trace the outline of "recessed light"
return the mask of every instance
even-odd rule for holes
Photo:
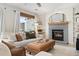
[[[24,3],[24,5],[27,5],[27,3]]]

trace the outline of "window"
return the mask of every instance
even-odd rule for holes
[[[19,30],[22,31],[28,32],[31,31],[35,31],[35,16],[25,13],[21,12],[20,15],[20,26]]]
[[[34,31],[35,29],[35,24],[33,20],[26,20],[25,25],[25,31]]]
[[[20,16],[20,29],[18,30],[22,31],[26,31],[27,32],[36,30],[35,29],[35,23],[34,19],[31,19],[26,17]]]

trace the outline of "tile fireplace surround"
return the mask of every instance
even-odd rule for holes
[[[52,31],[52,39],[62,41],[64,41],[64,33],[63,29],[61,30],[62,29],[55,30],[57,29],[53,30]]]
[[[61,25],[56,24],[52,24],[50,25],[49,23],[49,38],[52,38],[52,30],[63,30],[63,41],[56,40],[57,42],[64,43],[68,43],[68,24],[63,25],[59,24]]]

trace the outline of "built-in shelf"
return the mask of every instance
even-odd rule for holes
[[[70,23],[68,21],[64,21],[62,22],[55,22],[47,23],[50,25],[65,25]]]
[[[78,32],[79,32],[79,31],[75,31]]]

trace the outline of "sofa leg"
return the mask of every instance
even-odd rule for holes
[[[31,52],[28,53],[31,54]]]

